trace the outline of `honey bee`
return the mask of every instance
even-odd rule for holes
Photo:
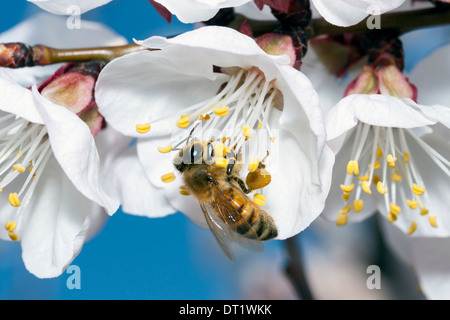
[[[217,165],[214,159],[214,148],[212,142],[206,142],[196,139],[192,139],[180,150],[174,161],[175,168],[182,174],[186,189],[197,198],[208,225],[220,246],[230,260],[234,260],[231,244],[236,243],[252,251],[262,251],[262,245],[261,241],[273,239],[277,236],[277,230],[273,218],[247,196],[252,190],[248,188],[240,177],[239,172],[242,166],[233,151],[226,153],[227,165],[223,166]]]

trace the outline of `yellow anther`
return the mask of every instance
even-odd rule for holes
[[[255,193],[254,198],[255,199],[260,199],[262,201],[266,202],[267,200],[267,199],[264,195],[257,193]]]
[[[345,185],[341,184],[340,187],[341,188],[343,192],[349,193],[354,189],[354,185],[353,183],[350,185]]]
[[[147,133],[150,129],[151,128],[150,123],[146,123],[144,124],[137,124],[136,127],[136,131],[139,133],[144,134],[142,133]]]
[[[166,183],[168,183],[174,180],[175,180],[176,177],[174,173],[169,173],[161,176],[161,180]]]
[[[372,194],[370,189],[370,185],[368,181],[363,181],[362,184],[362,188],[364,192],[370,195]]]
[[[256,158],[250,158],[249,163],[248,170],[249,172],[253,172],[257,170],[259,165],[259,160]]]
[[[355,199],[353,202],[353,208],[356,213],[362,211],[363,207],[363,200],[359,199]]]
[[[393,203],[391,201],[390,206],[390,212],[397,215],[401,212],[401,208]]]
[[[436,228],[438,227],[436,220],[436,216],[429,216],[429,219],[430,225]]]
[[[375,160],[374,163],[374,170],[375,170],[379,169],[381,165],[380,164],[378,160]],[[372,165],[372,164],[371,162],[368,166],[369,166],[370,169]]]
[[[258,126],[259,129],[263,128],[262,127],[262,122],[260,122]]]
[[[204,120],[206,121],[210,120],[210,115],[208,114],[204,115],[200,115],[198,119],[200,120]]]
[[[397,158],[392,156],[391,154],[388,154],[386,158],[387,161],[390,168],[393,169],[397,166],[396,165]]]
[[[188,116],[184,115],[182,115],[177,121],[177,126],[180,128],[187,128],[189,126],[190,122],[190,120]]]
[[[378,175],[373,175],[372,182],[373,184],[377,185],[378,183],[379,181],[380,183],[381,179]]]
[[[345,202],[346,201],[348,200],[350,196],[350,192],[345,192],[342,194],[342,198]]]
[[[19,239],[19,235],[13,232],[8,232],[8,234],[11,240],[14,241],[18,241]]]
[[[277,137],[272,137],[268,138],[270,139],[272,143],[274,143],[276,138]]]
[[[413,234],[415,231],[417,227],[417,224],[413,221],[411,221],[411,223],[410,227],[406,233],[409,235]]]
[[[364,176],[360,176],[357,178],[361,181],[365,181],[369,180],[369,174],[368,174]]]
[[[376,156],[379,158],[380,158],[384,155],[383,154],[382,150],[379,145],[377,148]]]
[[[389,191],[384,187],[384,185],[380,180],[377,184],[377,191],[381,194],[385,194]]]
[[[392,223],[396,221],[397,220],[397,216],[395,214],[391,213],[389,213],[387,217],[388,221]]]
[[[214,109],[214,113],[218,116],[226,116],[228,114],[229,108],[230,107],[227,106],[223,107]]]
[[[348,217],[346,214],[339,214],[336,221],[336,225],[341,226],[345,225],[347,223]]]
[[[421,187],[418,186],[418,185],[414,183],[412,187],[412,189],[413,193],[417,195],[421,195],[425,192],[425,188]]]
[[[253,202],[259,206],[264,206],[265,204],[265,202],[259,198],[254,198]]]
[[[13,222],[9,221],[5,224],[5,228],[8,232],[10,228],[11,227],[12,223]]]
[[[30,165],[29,172],[31,172],[34,167],[35,166],[31,166]]]
[[[400,182],[402,181],[402,176],[398,170],[394,170],[396,171],[392,174],[391,175],[391,179],[395,181]]]
[[[172,145],[167,146],[169,147],[159,147],[157,148],[160,153],[167,153],[171,151],[172,151]]]
[[[217,157],[215,161],[215,164],[220,167],[225,168],[226,168],[228,163],[226,158],[221,157]]]
[[[251,138],[252,136],[251,129],[249,125],[244,125],[246,126],[243,126],[242,130],[242,134],[247,138]]]
[[[403,155],[403,161],[404,163],[408,163],[410,158],[409,154],[406,152],[404,152]]]
[[[347,214],[352,208],[352,206],[350,205],[346,205],[345,207],[339,210],[339,214],[341,215],[342,214]]]
[[[13,221],[14,222],[8,221],[6,225],[5,226],[6,230],[8,230],[10,232],[14,232],[15,229],[17,225],[17,222]]]
[[[427,215],[429,212],[429,210],[425,208],[421,208],[421,210],[420,214],[423,215]]]
[[[179,192],[181,195],[188,196],[192,194],[188,191],[183,189],[184,190],[180,190]]]
[[[21,204],[17,193],[10,193],[9,196],[9,201],[11,205],[15,207],[19,207]]]
[[[417,201],[412,201],[407,199],[406,202],[408,206],[412,209],[416,209],[417,207]]]
[[[27,169],[20,164],[15,164],[11,167],[13,167],[13,170],[17,170],[18,172],[22,173]]]
[[[356,176],[359,175],[359,166],[358,162],[354,160],[350,160],[347,165],[347,174],[352,175],[352,174]]]

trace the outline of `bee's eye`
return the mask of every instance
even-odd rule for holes
[[[202,154],[202,145],[200,144],[194,144],[191,149],[190,155],[191,157],[191,163],[195,163],[201,160]]]

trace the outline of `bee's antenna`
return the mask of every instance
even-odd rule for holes
[[[186,139],[186,146],[189,143],[191,138],[192,138],[194,130],[195,130],[199,123],[198,121],[194,126],[190,132],[188,137]]]

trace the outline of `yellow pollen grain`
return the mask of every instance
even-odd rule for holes
[[[174,180],[175,180],[176,177],[174,173],[169,173],[161,176],[161,180],[166,183],[168,183]]]
[[[354,185],[353,183],[350,185],[345,185],[341,184],[340,187],[341,188],[343,192],[349,193],[354,189]]]
[[[13,232],[8,232],[8,234],[11,240],[14,241],[18,241],[19,239],[19,235]]]
[[[410,227],[406,233],[409,235],[413,234],[417,228],[417,224],[413,221],[411,221],[411,223]]]
[[[186,190],[180,190],[179,193],[184,196],[188,196],[192,194],[188,191]]]
[[[346,201],[348,200],[350,196],[350,192],[343,192],[342,197],[343,200]]]
[[[395,205],[395,204],[391,202],[390,205],[390,212],[397,215],[401,212],[401,208],[397,205]]]
[[[29,172],[31,172],[34,167],[35,166],[31,166],[30,165]]]
[[[409,154],[406,152],[404,152],[403,155],[403,161],[404,163],[408,163],[410,158]]]
[[[12,166],[13,170],[17,170],[18,172],[23,173],[26,169],[25,167],[20,164],[15,164]]]
[[[363,200],[359,199],[355,199],[353,202],[353,208],[356,213],[360,212],[361,211],[362,211],[364,203],[363,204]]]
[[[252,136],[251,129],[249,125],[244,125],[246,126],[243,126],[242,130],[242,134],[247,138],[251,138]]]
[[[19,207],[21,204],[17,193],[10,193],[9,196],[9,200],[10,204],[14,207]]]
[[[255,193],[254,198],[255,199],[260,199],[262,201],[266,202],[267,200],[267,199],[264,195],[257,193]]]
[[[361,181],[365,181],[369,180],[369,174],[368,174],[364,176],[360,176],[357,178]]]
[[[220,143],[218,143],[214,148],[214,153],[216,156],[220,156],[221,157],[226,156],[226,149],[224,145]]]
[[[204,115],[200,115],[198,119],[200,120],[204,120],[206,121],[210,120],[210,115],[208,114]]]
[[[384,155],[383,154],[382,150],[380,146],[378,146],[377,149],[376,155],[379,159],[380,158]]]
[[[380,183],[381,179],[378,175],[373,175],[372,182],[373,184],[377,185],[378,183],[379,181]]]
[[[170,145],[166,147],[159,147],[157,148],[160,153],[167,153],[173,150],[171,149],[173,148],[172,145]]]
[[[347,223],[348,217],[346,214],[339,214],[336,221],[336,225],[339,226],[343,226]]]
[[[184,115],[182,115],[177,121],[177,126],[180,128],[187,128],[189,126],[190,122],[190,120],[188,116]]]
[[[258,129],[261,129],[262,127],[262,122],[260,122],[258,126]]]
[[[359,175],[359,166],[358,162],[354,160],[350,160],[347,165],[347,174],[351,175],[355,175],[355,176]]]
[[[425,188],[421,187],[420,187],[416,184],[414,183],[412,187],[412,192],[417,195],[421,195],[425,192]]]
[[[363,181],[362,184],[362,188],[364,192],[370,195],[372,194],[371,190],[370,189],[370,185],[368,181]]]
[[[402,176],[398,170],[394,170],[396,171],[392,174],[391,175],[391,179],[395,181],[400,182],[402,181]]]
[[[144,134],[142,133],[146,133],[150,130],[151,126],[150,123],[146,123],[144,124],[137,124],[136,127],[136,131],[139,133]]]
[[[224,107],[214,109],[214,114],[216,114],[218,116],[226,116],[228,114],[229,108],[228,106],[224,106]]]
[[[226,159],[222,157],[218,157],[217,159],[216,157],[215,164],[220,167],[225,168],[227,167],[227,159]]]
[[[352,206],[350,205],[346,205],[345,207],[339,210],[339,214],[341,215],[342,214],[347,214],[352,208]]]
[[[272,137],[268,138],[270,139],[272,143],[274,143],[276,138],[277,137]]]
[[[397,166],[396,165],[397,158],[390,154],[388,154],[386,158],[387,161],[390,168],[393,169]]]
[[[385,194],[389,191],[384,187],[384,185],[380,180],[377,184],[377,191],[381,194]]]
[[[381,165],[380,164],[378,160],[375,160],[374,165],[374,170],[375,170],[379,169]],[[372,164],[367,165],[369,166],[370,169],[372,165]]]
[[[256,171],[259,165],[259,160],[256,158],[251,158],[249,161],[248,171],[251,172],[252,172]]]
[[[253,202],[259,206],[264,206],[265,204],[265,202],[259,198],[255,198],[254,197]]]
[[[392,223],[396,221],[397,220],[397,216],[395,214],[391,213],[389,213],[387,217],[388,221]]]
[[[414,201],[407,199],[406,202],[408,206],[412,209],[416,209],[417,207],[417,203],[418,205],[417,201]]]
[[[13,232],[15,229],[17,225],[17,222],[8,221],[5,225],[5,229],[10,232]]]
[[[422,208],[420,214],[423,215],[427,215],[429,212],[429,210],[425,208]]]
[[[430,225],[436,228],[438,227],[436,220],[436,216],[429,216],[429,221]]]

